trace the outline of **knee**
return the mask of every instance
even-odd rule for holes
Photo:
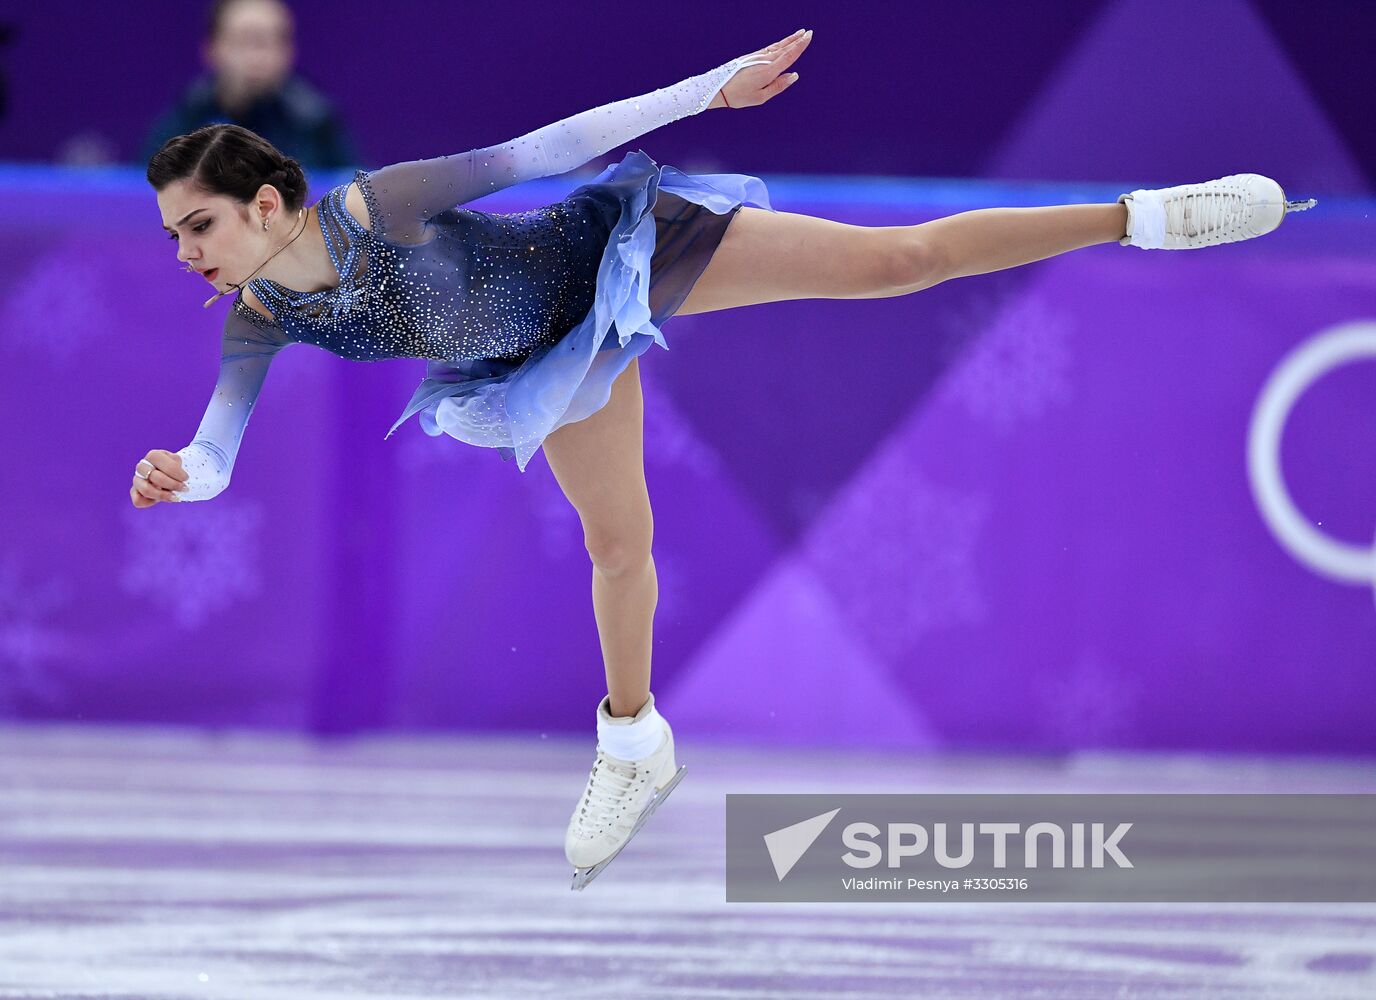
[[[584,543],[594,568],[607,576],[618,576],[641,568],[651,559],[653,526],[647,521],[637,525],[619,525],[614,528],[589,530],[585,528]]]
[[[897,239],[892,239],[882,256],[880,280],[884,288],[896,293],[916,291],[940,283],[945,277],[941,250],[937,241],[929,234],[914,232],[915,226],[901,231]]]

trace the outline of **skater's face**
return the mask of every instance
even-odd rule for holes
[[[164,230],[177,244],[177,260],[197,271],[218,290],[226,290],[232,282],[241,282],[258,267],[277,245],[271,242],[284,232],[296,214],[287,210],[275,188],[264,184],[255,200],[246,204],[224,195],[208,193],[187,180],[178,180],[158,192],[157,197]],[[263,230],[262,221],[267,219],[270,229]]]

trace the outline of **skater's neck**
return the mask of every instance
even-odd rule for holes
[[[289,236],[290,242],[258,272],[257,277],[267,279],[291,291],[306,293],[321,291],[337,287],[340,282],[340,276],[328,253],[320,226],[317,206],[311,206],[304,214],[301,222],[294,226]]]

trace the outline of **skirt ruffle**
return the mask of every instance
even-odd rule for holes
[[[656,219],[653,211],[659,192],[675,195],[721,216],[747,203],[770,210],[767,188],[758,177],[736,174],[687,174],[671,166],[661,166],[639,150],[610,166],[585,186],[608,185],[620,199],[621,214],[611,231],[598,268],[594,304],[583,319],[552,345],[541,347],[522,360],[486,360],[429,363],[426,376],[388,436],[416,413],[425,432],[433,437],[444,433],[472,445],[494,448],[523,471],[547,435],[564,425],[584,419],[607,404],[614,380],[654,343],[668,350],[659,324],[668,317],[652,315],[650,300],[651,261],[656,251]],[[614,328],[617,340],[607,339]]]

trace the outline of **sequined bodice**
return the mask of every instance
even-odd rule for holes
[[[594,300],[598,265],[612,224],[607,203],[575,194],[564,201],[527,212],[501,215],[453,207],[432,217],[426,229],[427,241],[413,245],[394,242],[367,230],[344,207],[347,185],[340,185],[320,199],[317,210],[327,252],[341,278],[337,287],[305,294],[262,278],[248,283],[290,340],[313,344],[352,360],[412,357],[452,362],[474,359],[523,357],[540,346],[551,344],[586,315]],[[356,179],[374,218],[380,217],[369,177],[360,171]],[[268,322],[243,302],[235,308]]]

